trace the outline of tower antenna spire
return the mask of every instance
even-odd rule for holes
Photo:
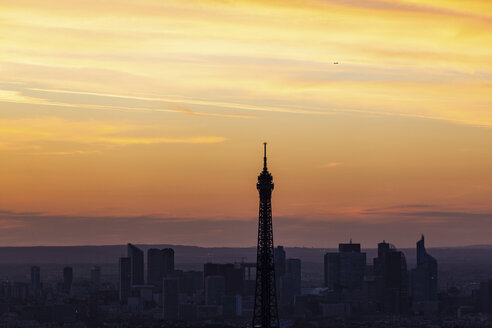
[[[266,147],[267,143],[265,141],[264,146],[264,166],[263,170],[258,177],[257,189],[260,197],[259,208],[257,256],[255,298],[252,328],[280,328],[279,322],[277,298],[276,288],[273,233],[271,199],[271,197],[274,187],[272,175],[267,171],[267,160]]]
[[[267,144],[268,143],[264,142],[264,169],[267,169],[267,161],[266,148]]]

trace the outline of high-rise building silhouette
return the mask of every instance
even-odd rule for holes
[[[170,248],[160,250],[160,249],[153,248],[148,250],[147,255],[147,283],[157,286],[161,286],[164,277],[168,276],[174,272],[174,250]]]
[[[159,287],[162,283],[164,275],[163,270],[163,258],[161,250],[156,248],[152,248],[147,251],[147,284],[151,284]]]
[[[361,289],[364,278],[366,263],[366,254],[361,252],[360,244],[356,244],[351,242],[347,244],[339,244],[339,253],[332,252],[326,253],[324,259],[324,269],[325,287],[336,290],[343,289],[353,290],[354,289]]]
[[[437,260],[426,252],[424,238],[423,234],[421,238],[417,243],[417,267],[410,271],[410,280],[411,284],[410,293],[412,300],[414,310],[420,312],[424,312],[428,314],[437,312],[437,294],[438,290],[437,279]]]
[[[277,281],[280,277],[281,277],[285,275],[286,267],[286,253],[283,246],[277,246],[274,251],[275,267],[275,271]]]
[[[131,259],[128,257],[120,257],[119,260],[119,298],[121,302],[126,302],[131,293]]]
[[[392,245],[384,241],[378,244],[378,257],[374,259],[374,271],[377,281],[377,300],[379,311],[391,314],[406,314],[408,311],[408,280],[406,260],[403,252],[399,251]]]
[[[68,266],[63,269],[63,291],[68,294],[70,293],[71,288],[73,280],[73,268]]]
[[[127,257],[130,258],[131,266],[131,285],[144,285],[144,252],[132,244],[130,242],[127,246]]]
[[[174,259],[175,257],[174,250],[171,248],[166,248],[161,250],[162,255],[163,259],[163,272],[164,276],[167,276],[173,273],[175,269],[174,265],[175,261]]]
[[[264,328],[279,327],[278,308],[277,302],[275,272],[273,233],[271,199],[271,195],[274,188],[273,179],[267,168],[266,143],[264,143],[264,165],[263,170],[258,177],[257,189],[259,192],[259,211],[258,234],[256,286],[255,297],[253,321],[253,327],[260,327]]]
[[[296,296],[301,295],[301,259],[291,258],[286,260],[286,270],[284,276],[282,277],[281,290],[281,305],[293,305],[295,301]]]

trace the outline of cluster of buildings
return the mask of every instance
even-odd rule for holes
[[[80,274],[74,277],[74,267],[67,266],[54,273],[33,265],[30,270],[30,281],[15,282],[5,279],[0,285],[0,326],[6,322],[11,327],[66,327],[66,323],[77,323],[92,327],[104,325],[114,327],[152,326],[156,324],[169,326],[201,327],[206,323],[226,327],[244,327],[251,323],[255,306],[256,263],[204,263],[201,269],[183,270],[175,268],[175,254],[172,248],[143,250],[132,244],[126,246],[126,256],[119,258],[118,265],[102,268],[94,265],[82,280]],[[466,296],[458,291],[438,289],[438,268],[436,259],[427,253],[423,236],[417,243],[415,265],[408,269],[404,253],[385,241],[378,244],[377,254],[370,262],[359,243],[341,243],[337,251],[323,253],[323,283],[314,284],[302,275],[301,259],[287,257],[286,251],[281,245],[274,249],[274,266],[279,315],[282,323],[291,321],[294,327],[316,323],[320,326],[347,327],[369,326],[375,322],[381,327],[397,327],[403,325],[416,328],[421,323],[434,324],[437,319],[453,328],[467,322],[483,323],[492,321],[492,317],[482,317],[492,313],[492,279],[477,285],[472,294]]]
[[[89,280],[74,282],[73,269],[70,265],[63,268],[60,281],[48,283],[43,282],[41,268],[40,266],[32,266],[30,272],[30,282],[3,280],[0,285],[0,327],[42,327],[88,320],[97,317],[100,303],[113,298],[110,283],[101,283],[101,269],[98,265],[91,268]]]
[[[192,271],[175,270],[174,265],[174,251],[170,249],[149,249],[147,253],[147,278],[144,284],[144,252],[131,244],[127,245],[127,256],[119,259],[119,300],[122,305],[126,305],[128,312],[137,315],[152,315],[167,320],[208,320],[220,318],[247,320],[252,316],[254,306],[256,263],[205,263],[202,271]],[[295,298],[301,295],[301,261],[297,259],[287,259],[284,247],[280,246],[275,249],[278,299],[281,308],[294,307]]]
[[[326,289],[317,295],[321,307],[317,310],[325,316],[348,316],[352,314],[380,314],[403,315],[411,313],[430,315],[438,313],[437,261],[425,251],[424,237],[420,240],[417,244],[417,266],[408,272],[405,254],[398,250],[392,245],[384,241],[378,244],[377,255],[372,264],[367,265],[366,254],[361,251],[360,244],[350,243],[339,245],[339,251],[326,253],[324,257],[324,280]]]
[[[408,270],[404,253],[385,241],[378,244],[378,253],[371,264],[367,264],[366,253],[362,252],[360,245],[353,242],[340,244],[337,252],[329,252],[324,255],[324,285],[313,288],[301,288],[301,259],[287,259],[285,249],[281,246],[276,247],[274,251],[277,298],[281,317],[346,317],[377,314],[386,315],[403,315],[412,314],[433,315],[438,313],[438,296],[437,261],[426,252],[423,235],[421,240],[417,242],[417,262],[415,268]],[[147,253],[147,279],[144,285],[144,252],[129,243],[127,256],[119,259],[119,299],[122,304],[126,304],[129,312],[136,314],[144,314],[162,308],[162,318],[169,320],[201,320],[219,318],[250,318],[254,307],[255,285],[255,263],[230,263],[226,264],[208,263],[204,264],[203,271],[183,271],[174,269],[174,253],[172,249],[149,249]]]

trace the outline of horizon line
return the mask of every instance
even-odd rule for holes
[[[87,244],[83,245],[79,244],[73,245],[28,245],[8,246],[0,245],[0,248],[58,248],[67,247],[65,248],[74,247],[103,247],[126,246],[130,243],[123,243],[119,244]],[[154,246],[161,245],[179,247],[213,248],[256,248],[256,245],[252,246],[211,246],[189,245],[177,244],[155,243],[131,243],[132,244],[138,246]],[[458,248],[467,248],[492,247],[492,243],[490,244],[473,244],[465,245],[443,246],[426,246],[426,249]],[[280,244],[276,244],[275,246],[281,246],[287,248],[317,249],[338,249],[338,246],[330,247],[306,246],[288,246]],[[398,249],[411,249],[415,247],[408,247],[404,246],[402,247],[395,247]],[[377,245],[376,247],[364,247],[364,249],[377,249]],[[353,243],[356,244],[361,244],[359,243]]]

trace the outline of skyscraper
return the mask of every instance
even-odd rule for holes
[[[260,327],[264,328],[279,327],[275,274],[274,250],[271,199],[271,195],[274,188],[273,179],[267,168],[266,143],[264,143],[264,165],[263,170],[258,177],[257,189],[260,197],[259,210],[258,235],[257,256],[257,266],[255,300],[253,322],[253,327]]]
[[[162,283],[164,275],[163,270],[163,258],[161,250],[156,248],[152,248],[147,251],[147,284],[151,284],[159,287]]]
[[[128,257],[120,257],[119,260],[119,298],[121,302],[126,302],[131,292],[131,259]]]
[[[168,276],[174,272],[174,250],[170,248],[160,250],[160,249],[153,248],[148,250],[147,255],[147,283],[152,284],[156,286],[161,286],[164,277]]]
[[[282,278],[281,291],[281,305],[294,305],[295,297],[301,294],[301,259],[286,259],[286,272]]]
[[[164,276],[168,276],[168,275],[173,273],[175,269],[174,265],[174,261],[175,257],[174,250],[171,248],[166,248],[161,250],[162,255],[163,259],[163,272]]]
[[[339,244],[339,253],[326,253],[324,260],[325,286],[331,289],[347,289],[351,290],[356,289],[361,289],[364,277],[366,262],[366,254],[361,252],[360,244],[355,244],[351,242],[347,244]]]
[[[293,283],[292,286],[293,291],[295,296],[297,296],[301,294],[301,260],[296,258],[291,258],[293,259],[287,259],[286,264],[286,275],[289,275],[291,278]]]
[[[329,252],[324,255],[324,279],[325,287],[333,290],[340,289],[340,260],[339,253]]]
[[[377,302],[379,306],[379,310],[386,313],[395,314],[404,314],[408,312],[408,280],[406,260],[404,254],[392,245],[384,241],[378,244],[378,257],[374,259],[374,271],[377,282]]]
[[[417,267],[410,271],[410,283],[411,281],[410,295],[412,299],[414,310],[429,313],[433,313],[437,311],[437,294],[438,290],[437,279],[437,260],[427,253],[425,246],[424,236],[422,235],[421,239],[417,242]]]
[[[127,256],[130,260],[131,264],[131,285],[144,285],[144,252],[132,244],[130,242],[127,246]]]
[[[285,274],[286,268],[286,253],[283,246],[277,246],[274,251],[275,265],[275,270],[276,278],[277,280]]]

